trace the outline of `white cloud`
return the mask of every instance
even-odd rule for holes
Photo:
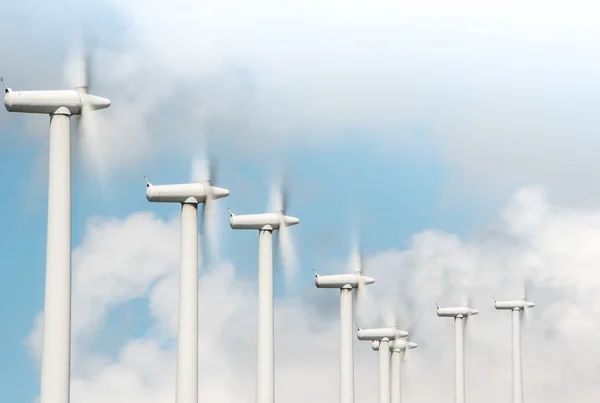
[[[513,298],[521,296],[523,277],[532,280],[531,296],[537,304],[523,330],[524,370],[527,400],[550,402],[596,402],[600,396],[597,340],[600,336],[600,327],[596,320],[600,312],[600,275],[596,272],[600,261],[600,211],[576,211],[549,204],[541,188],[525,188],[517,193],[489,227],[469,240],[443,232],[427,231],[414,235],[409,250],[387,250],[368,257],[366,270],[377,279],[363,305],[362,325],[381,325],[374,312],[396,312],[406,326],[413,326],[418,347],[406,365],[406,401],[430,402],[452,399],[452,320],[436,317],[434,303],[457,304],[469,296],[481,314],[470,319],[467,331],[467,384],[469,400],[496,403],[510,400],[510,314],[493,310],[493,298]],[[146,213],[138,213],[121,222],[111,219],[89,224],[84,242],[74,253],[74,350],[78,352],[73,367],[73,402],[127,401],[133,403],[163,403],[174,399],[176,318],[178,241],[177,221],[164,222]],[[225,263],[200,276],[200,395],[201,401],[254,402],[255,318],[255,283],[238,278],[232,265]],[[323,306],[324,302],[336,304],[336,292],[310,288],[302,299],[281,298],[276,305],[276,392],[279,402],[329,402],[337,400],[338,346],[337,306]],[[104,323],[107,313],[141,294],[148,298],[153,325],[144,337],[125,340],[116,358],[100,353],[90,341]],[[375,401],[377,393],[377,357],[368,344],[356,342],[357,402]],[[91,326],[92,332],[82,339],[76,331]],[[93,317],[86,314],[93,308]]]
[[[508,1],[495,5],[468,0],[450,3],[438,0],[415,2],[379,0],[368,3],[336,0],[295,2],[253,1],[151,1],[122,0],[93,2],[84,18],[97,33],[99,45],[95,75],[98,92],[113,99],[113,106],[102,113],[103,129],[102,154],[113,169],[141,162],[150,163],[158,152],[186,153],[206,134],[244,150],[320,144],[360,132],[382,150],[396,150],[388,145],[424,147],[438,153],[481,193],[523,183],[542,183],[561,201],[584,203],[599,200],[600,193],[590,185],[598,168],[596,130],[600,123],[594,109],[600,92],[595,68],[599,61],[600,31],[596,22],[600,7],[594,1]],[[21,5],[11,5],[23,16],[5,29],[31,45],[24,27],[35,26],[41,30],[56,29],[54,44],[62,50],[50,58],[47,50],[40,55],[49,61],[36,64],[27,52],[15,52],[10,42],[3,45],[4,55],[12,50],[12,57],[0,56],[15,84],[49,87],[63,70],[58,66],[73,35],[67,28],[66,14],[25,14]],[[74,14],[86,9],[67,4]],[[414,136],[415,127],[425,128],[425,132]],[[44,71],[21,69],[24,64]]]

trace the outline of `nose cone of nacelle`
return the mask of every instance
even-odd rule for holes
[[[375,281],[375,279],[371,277],[365,276],[361,276],[361,281],[363,285],[369,285],[374,283]]]
[[[528,309],[529,308],[535,307],[535,303],[527,301],[526,301],[525,305]]]
[[[216,187],[212,187],[212,194],[214,199],[218,199],[223,198],[229,196],[230,193],[228,189]]]
[[[399,330],[394,328],[396,337],[399,338],[404,338],[408,337],[408,333],[405,331]]]
[[[111,106],[111,102],[109,99],[93,95],[88,94],[86,97],[85,102],[87,102],[90,106],[92,110],[96,110],[105,109]]]
[[[470,308],[469,311],[469,315],[477,315],[479,312],[477,310]]]
[[[408,342],[407,345],[409,349],[413,349],[418,347],[417,343],[412,342]]]
[[[298,218],[290,216],[284,216],[283,219],[286,226],[290,226],[298,224],[300,220]]]
[[[5,93],[4,102],[5,107],[7,111],[11,111],[12,107],[14,103],[13,101],[12,92],[10,91]]]

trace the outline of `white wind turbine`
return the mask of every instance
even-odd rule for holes
[[[499,310],[512,310],[512,384],[513,388],[512,393],[514,403],[523,403],[523,386],[522,363],[521,340],[521,331],[520,327],[523,316],[529,308],[535,307],[535,303],[531,302],[527,300],[527,290],[525,289],[524,297],[520,300],[504,301],[499,301],[495,300],[495,308]]]
[[[294,255],[289,250],[292,245],[289,241],[288,227],[299,223],[299,218],[285,215],[285,199],[282,188],[275,192],[274,200],[275,200],[274,212],[269,213],[242,215],[235,215],[230,210],[230,225],[231,229],[254,230],[259,231],[258,295],[258,334],[256,403],[274,403],[274,300],[273,277],[273,231],[279,230],[279,250],[283,259],[284,269],[288,275],[289,262],[286,258]]]
[[[408,341],[407,339],[402,338],[393,340],[389,345],[391,354],[390,375],[390,379],[391,403],[401,403],[402,399],[402,362],[405,361],[408,354],[408,350],[419,347],[416,343]],[[379,351],[380,341],[373,341],[372,347],[374,351]]]
[[[362,260],[357,246],[355,247],[352,255],[351,266],[353,272],[345,274],[335,275],[319,275],[315,272],[315,285],[319,288],[333,288],[340,289],[340,366],[339,383],[340,403],[354,403],[354,360],[353,337],[353,297],[352,290],[356,289],[355,295],[363,292],[364,286],[374,283],[375,279],[362,275]]]
[[[408,333],[393,326],[392,327],[382,328],[363,329],[359,328],[357,332],[357,339],[365,341],[372,341],[374,348],[377,341],[377,348],[379,352],[379,403],[390,403],[390,344],[400,339],[408,337]]]
[[[465,382],[465,371],[464,340],[464,331],[468,317],[478,314],[477,310],[470,308],[468,304],[466,306],[456,307],[440,308],[436,303],[437,309],[437,315],[440,317],[454,317],[455,335],[455,386],[454,399],[455,403],[466,403]]]
[[[226,189],[212,186],[210,170],[202,172],[194,172],[193,183],[185,184],[160,185],[156,186],[147,181],[146,196],[149,202],[181,203],[181,259],[179,301],[179,316],[176,399],[176,403],[197,403],[198,399],[198,214],[197,207],[201,202],[204,206],[203,223],[205,227],[203,234],[205,238],[210,236],[206,231],[206,225],[212,221],[208,214],[215,199],[227,197],[230,192]]]
[[[70,120],[71,116],[80,116],[78,130],[90,135],[95,128],[90,120],[91,112],[109,107],[111,103],[108,99],[88,94],[88,64],[82,55],[76,79],[76,89],[69,90],[15,91],[5,86],[4,104],[7,111],[14,112],[50,115],[49,156],[48,215],[46,258],[46,272],[40,401],[40,403],[68,403],[70,398],[70,361],[71,299],[71,133]]]

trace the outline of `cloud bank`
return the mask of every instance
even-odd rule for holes
[[[97,93],[110,97],[114,106],[102,113],[103,141],[96,146],[113,172],[133,164],[149,164],[169,153],[185,155],[209,135],[215,142],[257,156],[286,147],[311,146],[358,137],[383,151],[412,146],[419,152],[433,152],[459,173],[458,183],[465,182],[480,194],[530,183],[541,183],[561,202],[584,204],[600,201],[600,192],[588,185],[599,167],[596,159],[598,115],[595,111],[600,90],[595,67],[599,61],[600,33],[595,17],[600,10],[597,2],[507,1],[497,6],[468,0],[450,4],[439,0],[418,2],[376,0],[367,5],[356,1],[307,1],[296,4],[259,0],[249,3],[237,0],[196,2],[175,1],[97,0],[82,7],[63,0],[52,9],[68,8],[86,23],[96,41],[94,82]],[[3,29],[24,42],[18,53],[11,41],[2,44],[0,59],[13,86],[53,88],[64,72],[68,50],[74,40],[70,13],[45,13],[36,1],[12,3],[5,12],[16,17]],[[43,130],[47,121],[40,120],[36,130]],[[51,29],[55,33],[53,38],[41,34]]]
[[[562,402],[596,402],[600,396],[597,340],[600,336],[600,327],[596,320],[600,312],[600,276],[596,273],[600,260],[600,211],[579,211],[551,205],[541,187],[520,189],[489,226],[468,240],[441,231],[424,231],[414,235],[409,249],[381,251],[367,258],[366,271],[377,279],[360,308],[360,325],[383,325],[390,311],[415,330],[414,340],[420,343],[405,365],[405,401],[431,402],[451,399],[453,377],[452,320],[436,317],[434,304],[457,304],[470,297],[481,314],[470,319],[467,330],[467,392],[469,400],[497,403],[510,400],[510,314],[493,310],[493,298],[520,298],[524,278],[532,282],[531,298],[537,303],[523,329],[525,393],[527,401]],[[164,403],[174,399],[176,329],[177,323],[178,221],[161,221],[150,213],[136,213],[121,221],[113,219],[93,219],[88,226],[85,239],[74,252],[73,339],[74,347],[72,393],[74,403],[117,401],[135,403]],[[253,402],[256,329],[256,284],[250,279],[239,279],[233,266],[225,262],[209,270],[203,269],[200,280],[200,397],[201,401]],[[338,354],[338,293],[309,286],[300,298],[281,298],[276,305],[276,399],[281,402],[329,402],[337,400]],[[115,355],[98,347],[98,339],[111,311],[125,309],[126,304],[136,298],[146,302],[150,323],[144,334],[123,338]],[[357,402],[375,401],[377,394],[377,357],[368,344],[355,341]],[[39,345],[39,320],[29,339],[34,352]],[[319,270],[324,273],[340,263],[332,262]]]

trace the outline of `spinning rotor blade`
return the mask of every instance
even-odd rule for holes
[[[217,223],[219,222],[217,218],[218,212],[214,203],[214,199],[213,184],[215,180],[215,164],[207,157],[203,155],[199,155],[193,158],[191,177],[192,182],[202,183],[205,187],[206,197],[202,207],[202,232],[204,247],[204,255],[208,262],[212,264],[217,262],[219,257],[219,248],[218,241],[219,233]]]
[[[280,227],[278,233],[278,247],[282,265],[285,282],[287,287],[291,285],[297,274],[298,270],[298,260],[292,235],[284,219],[286,208],[288,203],[287,198],[287,187],[282,178],[272,184],[270,197],[269,210],[276,212],[279,216]]]
[[[70,68],[68,74],[69,80],[80,96],[82,108],[79,114],[72,117],[74,121],[74,133],[77,140],[75,144],[75,151],[78,155],[79,160],[91,173],[97,177],[103,193],[108,185],[109,173],[105,159],[105,153],[101,136],[101,119],[94,113],[94,109],[90,102],[90,97],[89,92],[91,88],[91,59],[84,46],[82,41],[69,64]]]

